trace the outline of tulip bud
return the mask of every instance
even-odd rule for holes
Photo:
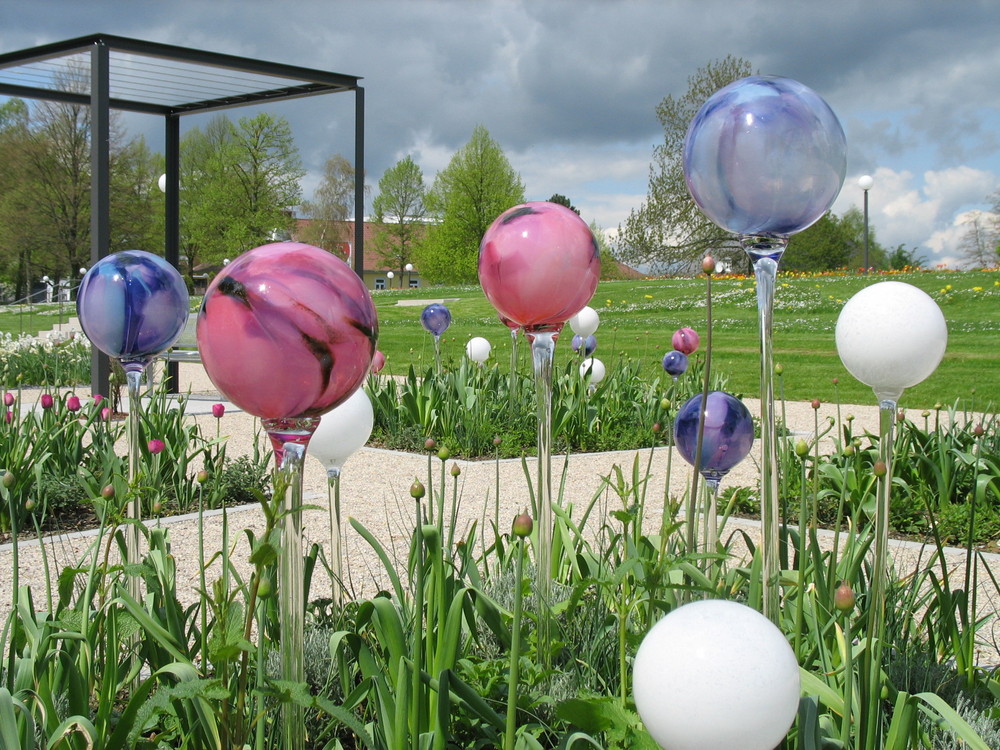
[[[925,409],[921,412],[921,416],[925,418],[929,417],[930,415],[930,411]]]
[[[716,269],[716,263],[714,258],[710,255],[706,255],[702,262],[702,267],[703,271],[707,274],[713,274]]]
[[[209,479],[209,474],[207,470],[203,469],[197,472],[196,477],[196,481],[200,484],[204,484]]]
[[[873,472],[875,476],[880,478],[886,476],[887,472],[887,467],[885,462],[880,459],[874,462],[873,468]]]
[[[982,437],[985,431],[981,423],[978,423],[973,427],[972,432],[975,437]]]
[[[54,403],[54,400],[51,394],[46,393],[41,395],[40,401],[41,407],[46,410],[51,409]]]
[[[71,412],[75,412],[79,411],[81,407],[81,403],[79,397],[74,395],[69,397],[66,402],[66,408]]]
[[[461,473],[461,469],[457,464],[453,463],[450,470],[451,477],[458,477]]]
[[[6,392],[4,395],[4,405],[8,407],[12,406],[15,401],[14,395],[10,392]]]
[[[855,454],[856,450],[853,444],[848,444],[844,447],[843,452],[845,456],[852,456]]]
[[[425,450],[429,451],[433,451],[436,447],[436,443],[433,438],[429,438],[425,441],[424,446]]]
[[[148,443],[147,447],[150,453],[154,455],[161,453],[166,447],[164,442],[158,439],[151,439]]]
[[[900,409],[897,413],[896,415],[896,419],[898,423],[903,423],[905,420],[905,414],[904,410]]]
[[[263,574],[260,579],[257,590],[257,596],[264,600],[271,598],[274,594],[274,584],[271,575]]]
[[[153,502],[151,509],[154,515],[158,515],[162,513],[163,507],[161,500],[157,499],[157,500]]]
[[[493,440],[493,446],[498,447],[502,444],[502,440],[499,436],[495,436]]]
[[[451,455],[450,451],[447,446],[442,446],[437,453],[438,458],[443,461],[446,461]]]
[[[225,411],[225,405],[221,403],[216,403],[212,405],[212,413],[214,418],[220,419],[224,415]]]
[[[112,410],[108,407],[104,407],[101,411],[101,419],[104,421],[109,421],[112,414]]]
[[[425,488],[423,484],[417,479],[415,479],[410,488],[410,493],[412,498],[419,500],[425,496]]]
[[[811,403],[811,406],[813,410],[818,410],[820,407],[821,403],[819,399],[813,399]]]
[[[803,439],[799,439],[796,443],[794,449],[796,454],[799,458],[803,458],[809,455],[809,446],[807,442]]]
[[[774,373],[780,377],[783,373],[783,365],[780,363],[774,365]]]
[[[657,422],[652,425],[652,430],[654,434],[659,434],[662,428],[659,422]]]
[[[2,483],[5,488],[11,488],[14,484],[16,480],[15,475],[9,471],[5,471],[2,477]]]
[[[846,422],[850,423],[854,421],[855,417],[853,414],[850,414],[846,415],[845,420]]]
[[[839,378],[835,377],[833,378],[832,379],[832,383],[835,387],[836,386],[839,384]]]
[[[854,609],[856,602],[856,596],[851,587],[847,581],[842,581],[834,593],[834,605],[836,609],[842,612],[848,612]]]
[[[533,529],[533,522],[531,516],[525,511],[514,519],[512,526],[512,530],[515,535],[521,538],[525,538],[531,534]]]
[[[102,488],[100,493],[103,498],[107,500],[114,499],[116,492],[114,486],[109,484]]]
[[[26,511],[31,512],[35,509],[36,503],[33,498],[28,498],[25,502],[24,506]]]
[[[661,409],[665,411],[669,410],[671,403],[669,399],[665,397],[661,399],[660,405]]]
[[[5,422],[8,424],[12,423],[13,419],[13,412],[9,410],[7,410],[5,414]]]

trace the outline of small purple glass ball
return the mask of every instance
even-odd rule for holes
[[[573,338],[571,344],[572,351],[579,353],[583,347],[584,356],[590,356],[597,350],[597,341],[595,335],[589,335],[585,338],[576,333]]]
[[[672,350],[665,355],[662,362],[662,365],[665,372],[675,378],[683,374],[687,370],[689,362],[686,354],[678,350]]]
[[[737,398],[723,391],[713,391],[708,394],[707,406],[704,410],[704,431],[701,460],[701,465],[696,467],[706,478],[718,480],[747,456],[753,444],[754,430],[752,417],[746,406]],[[694,466],[701,409],[702,395],[698,394],[686,402],[677,413],[674,430],[675,444],[682,457]]]
[[[109,356],[118,359],[126,370],[141,370],[156,356],[171,346],[183,330],[188,318],[189,297],[185,283],[177,270],[162,257],[141,250],[129,250],[106,256],[93,265],[83,277],[77,297],[77,309],[81,326],[93,345]]]
[[[421,322],[424,328],[435,336],[440,336],[451,325],[451,314],[447,307],[442,304],[434,303],[425,307],[421,314]]]

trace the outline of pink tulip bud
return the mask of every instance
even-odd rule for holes
[[[212,413],[215,418],[219,419],[224,415],[225,411],[225,405],[221,403],[217,403],[212,405]]]
[[[105,421],[111,420],[110,419],[112,411],[109,407],[104,407],[101,411],[101,419]]]
[[[164,450],[166,446],[164,442],[158,439],[151,439],[148,443],[148,449],[150,453],[154,455],[158,454]]]
[[[76,412],[80,410],[81,406],[80,399],[76,396],[70,396],[67,400],[66,405],[67,409],[72,412]]]
[[[13,419],[13,415],[12,411],[8,410],[7,410],[5,414],[5,422],[8,424],[12,423]]]
[[[95,405],[99,405],[104,399],[104,395],[97,394],[93,396],[93,401]]]
[[[42,408],[47,410],[53,408],[54,400],[51,394],[45,393],[47,394],[42,394],[40,401]]]
[[[700,344],[700,338],[698,333],[689,327],[684,327],[675,331],[672,337],[672,344],[674,349],[681,352],[686,355],[690,355],[696,351]]]
[[[4,405],[9,407],[13,405],[15,401],[15,398],[13,394],[7,391],[4,395]]]

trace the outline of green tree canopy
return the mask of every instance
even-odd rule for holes
[[[483,125],[477,125],[470,140],[453,157],[448,166],[437,175],[426,199],[427,212],[438,222],[430,227],[426,242],[421,244],[417,254],[418,267],[423,277],[433,283],[466,283],[476,281],[479,244],[486,230],[497,216],[505,210],[524,201],[524,186],[519,175],[510,165],[503,151]]]
[[[862,212],[856,207],[850,207],[840,218],[831,212],[826,213],[813,225],[790,238],[788,247],[782,258],[781,268],[785,270],[816,271],[843,268],[861,268],[864,264],[864,224]],[[886,268],[888,255],[876,239],[874,228],[869,224],[869,267]]]
[[[696,268],[706,252],[711,251],[718,260],[727,260],[738,267],[742,261],[742,251],[731,237],[703,215],[689,194],[684,177],[682,155],[683,145],[690,122],[705,101],[716,91],[734,81],[752,74],[751,64],[747,60],[731,56],[711,62],[689,77],[687,91],[679,97],[667,95],[656,108],[656,115],[664,130],[664,142],[655,147],[650,171],[647,199],[638,209],[634,209],[619,230],[616,251],[622,261],[632,266],[649,266],[653,271],[662,272]]]
[[[425,203],[426,192],[421,170],[409,155],[384,173],[378,184],[379,192],[373,203],[375,221],[380,225],[373,241],[373,250],[385,267],[399,269],[401,286],[406,265],[414,260],[415,248],[425,235],[426,229],[425,217],[427,213]]]
[[[322,180],[314,195],[314,200],[302,204],[302,212],[312,220],[304,229],[300,237],[302,241],[333,252],[338,250],[343,242],[354,240],[344,236],[344,224],[351,216],[354,209],[355,187],[355,170],[353,164],[340,154],[335,154],[325,161]]]

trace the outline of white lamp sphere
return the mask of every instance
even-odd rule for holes
[[[599,326],[599,315],[593,308],[586,306],[575,315],[570,318],[568,322],[572,330],[577,334],[585,338],[595,333]]]
[[[592,385],[599,383],[606,377],[606,368],[604,364],[600,359],[594,358],[587,358],[581,364],[579,370],[581,377],[585,377],[589,374]]]
[[[161,192],[165,193],[167,186],[167,176],[165,173],[160,175],[157,182],[158,187]]]
[[[866,174],[862,176],[858,179],[858,185],[862,190],[867,191],[871,189],[873,185],[874,181],[871,176]]]
[[[414,267],[412,263],[407,263],[405,266],[405,270],[408,272],[412,272]]]
[[[917,287],[902,282],[887,281],[874,284],[861,290],[846,303],[838,318],[835,335],[837,349],[844,366],[856,379],[872,387],[879,401],[898,401],[904,389],[920,383],[934,372],[943,357],[947,343],[947,326],[943,313],[931,297]]]
[[[339,471],[348,458],[365,445],[372,432],[374,419],[372,404],[363,386],[342,403],[322,416],[319,424],[308,443],[307,452],[318,459],[326,467],[327,471]]]
[[[474,337],[467,342],[466,351],[468,357],[475,362],[482,363],[488,359],[491,351],[491,345],[489,341],[482,337]]]
[[[633,690],[638,713],[655,741],[667,750],[773,750],[785,736],[796,715],[800,693],[799,668],[794,653],[780,630],[756,610],[732,601],[705,600],[683,605],[658,621],[643,639],[634,661]]]

